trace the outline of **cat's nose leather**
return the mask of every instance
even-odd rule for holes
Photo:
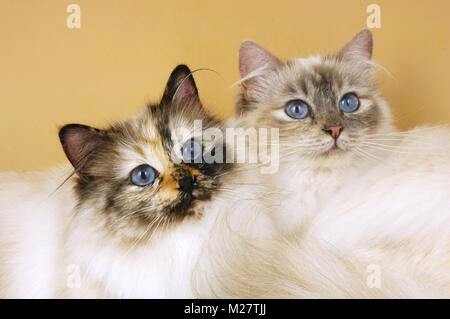
[[[325,126],[323,130],[324,131],[329,134],[335,139],[337,139],[338,138],[340,134],[343,129],[343,127],[339,125],[336,125],[332,126]]]
[[[192,176],[188,175],[190,176],[186,176],[179,180],[178,181],[178,185],[180,190],[186,193],[191,194],[193,190],[193,180]]]

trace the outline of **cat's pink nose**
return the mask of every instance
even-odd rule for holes
[[[343,129],[343,127],[339,125],[335,126],[326,126],[323,130],[327,133],[331,135],[334,139],[336,139],[338,138],[340,134]]]

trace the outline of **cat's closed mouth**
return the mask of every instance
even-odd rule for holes
[[[330,147],[330,148],[322,153],[322,154],[326,156],[342,152],[343,150],[342,148],[338,146],[336,142]]]

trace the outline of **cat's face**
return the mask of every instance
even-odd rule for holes
[[[194,132],[194,120],[201,120],[203,130],[212,127],[220,127],[218,122],[208,116],[199,101],[196,87],[188,68],[180,65],[173,71],[160,104],[151,105],[131,119],[114,124],[106,130],[99,130],[75,124],[67,125],[61,129],[60,136],[65,151],[69,159],[76,169],[79,176],[76,188],[80,207],[95,207],[99,214],[103,214],[112,230],[125,228],[128,235],[133,236],[133,227],[139,230],[146,229],[149,236],[155,228],[172,226],[186,218],[199,218],[202,214],[197,208],[201,202],[210,199],[216,191],[220,182],[220,176],[227,168],[227,164],[198,162],[197,157],[217,146],[201,138],[202,132]]]
[[[389,108],[377,88],[370,61],[372,46],[372,38],[369,31],[363,31],[353,38],[338,55],[314,57],[306,59],[293,59],[283,63],[257,44],[250,42],[244,42],[241,47],[240,56],[240,66],[244,89],[237,110],[252,120],[257,127],[276,127],[280,129],[280,150],[286,154],[292,154],[317,158],[327,158],[341,156],[353,156],[358,154],[361,142],[368,136],[381,132],[390,126],[391,118]]]

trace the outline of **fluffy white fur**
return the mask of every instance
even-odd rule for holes
[[[389,156],[364,175],[346,180],[341,190],[329,201],[324,209],[317,215],[309,229],[310,235],[321,239],[345,252],[352,252],[367,264],[376,264],[380,266],[382,273],[413,279],[418,288],[404,286],[410,296],[423,297],[450,297],[450,147],[448,143],[450,132],[449,128],[419,128],[405,133],[402,141],[398,143]]]
[[[267,201],[267,196],[254,195],[264,189],[250,185],[251,170],[240,171],[242,182],[247,181],[244,187],[229,192],[212,202],[201,222],[186,223],[167,233],[155,235],[155,244],[135,250],[107,240],[102,232],[90,226],[89,219],[73,215],[72,180],[54,193],[56,187],[71,170],[66,166],[39,173],[1,173],[0,230],[0,292],[2,297],[30,297],[34,298],[73,297],[171,297],[281,297],[330,298],[449,297],[449,219],[450,205],[448,197],[450,164],[448,148],[443,148],[450,132],[444,128],[410,131],[399,146],[409,150],[407,154],[390,152],[389,158],[362,177],[349,179],[322,211],[287,238],[271,239],[272,230],[264,209],[277,213],[276,203]],[[367,267],[371,264],[379,265],[381,270],[381,289],[367,287]],[[75,275],[73,265],[80,269],[80,287],[69,287]],[[433,156],[419,151],[418,144],[432,151]],[[295,213],[302,215],[301,206],[296,206]]]
[[[105,233],[97,221],[91,219],[102,217],[86,210],[74,215],[73,179],[69,179],[59,191],[53,192],[71,169],[68,165],[38,173],[1,173],[0,181],[0,297],[8,298],[190,298],[205,295],[216,283],[217,270],[215,266],[223,263],[228,254],[233,255],[234,245],[244,237],[271,236],[271,225],[262,213],[262,201],[251,197],[248,186],[243,186],[235,192],[224,192],[204,208],[204,217],[200,220],[189,220],[176,227],[155,234],[148,245],[135,247],[118,242],[116,238]],[[79,274],[79,288],[76,279]]]
[[[357,169],[332,172],[325,163],[316,162],[313,169],[305,167],[298,171],[295,163],[290,166],[282,163],[279,175],[273,181],[272,191],[292,187],[289,193],[281,191],[280,206],[272,211],[270,215],[281,237],[251,243],[241,242],[235,258],[228,261],[226,268],[221,268],[222,278],[218,289],[210,295],[216,297],[276,298],[450,298],[450,147],[446,144],[450,137],[450,129],[446,127],[422,127],[402,133],[390,133],[390,148],[377,149],[375,155],[365,161],[365,170]],[[380,270],[380,287],[370,287],[371,266]],[[261,179],[261,175],[254,174],[248,181]]]

